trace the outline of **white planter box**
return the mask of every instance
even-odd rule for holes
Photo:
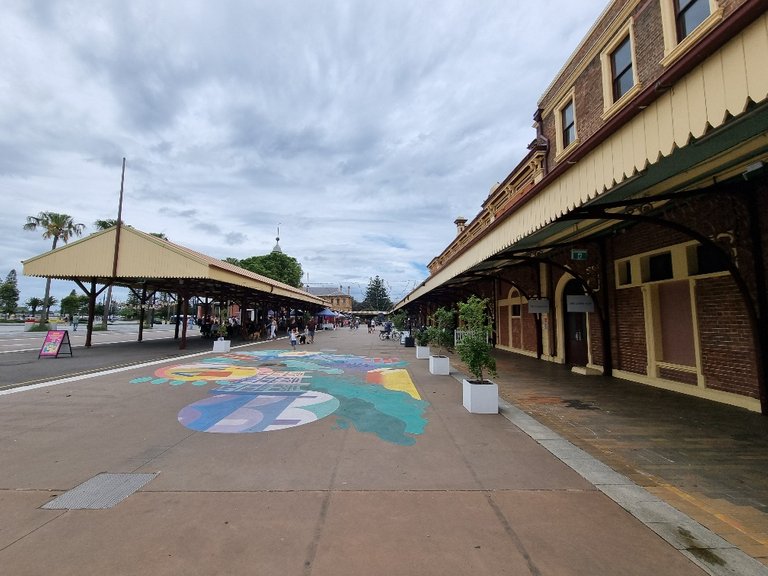
[[[498,414],[499,410],[498,395],[498,388],[497,384],[490,381],[485,381],[481,384],[474,384],[463,378],[463,405],[470,413],[483,414]]]
[[[445,356],[429,356],[429,369],[431,374],[436,375],[450,375],[450,368],[449,357]]]
[[[428,359],[430,356],[430,350],[429,346],[418,346],[417,344],[416,349],[416,358],[419,359]]]
[[[219,352],[226,353],[230,352],[230,347],[231,341],[227,340],[215,340],[213,343],[213,352]]]

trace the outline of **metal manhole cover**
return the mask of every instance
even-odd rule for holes
[[[126,474],[101,473],[59,496],[42,506],[43,509],[106,509],[111,508],[144,486],[155,477],[157,473],[141,474],[126,473]]]

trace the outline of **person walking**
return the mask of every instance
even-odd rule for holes
[[[77,331],[78,326],[79,322],[79,314],[76,314],[74,315],[73,316],[72,322],[73,326],[73,331]]]
[[[316,327],[316,323],[314,319],[315,318],[311,318],[308,323],[307,326],[308,331],[309,341],[310,344],[314,342],[314,339]]]
[[[276,340],[277,322],[276,320],[273,316],[270,326],[270,334],[269,339],[271,340]]]
[[[290,337],[290,341],[293,351],[294,349],[295,352],[297,343],[298,330],[298,328],[291,329],[289,333]]]

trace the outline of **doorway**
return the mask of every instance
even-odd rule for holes
[[[565,363],[574,366],[586,366],[588,362],[587,314],[584,312],[567,312],[567,296],[572,295],[585,295],[585,290],[578,280],[572,279],[567,284],[563,292],[562,310],[564,310],[564,339]]]

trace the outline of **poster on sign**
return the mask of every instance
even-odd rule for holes
[[[39,352],[38,359],[42,357],[50,357],[57,358],[61,355],[65,355],[72,356],[72,348],[67,330],[49,330],[46,335],[45,339]]]

